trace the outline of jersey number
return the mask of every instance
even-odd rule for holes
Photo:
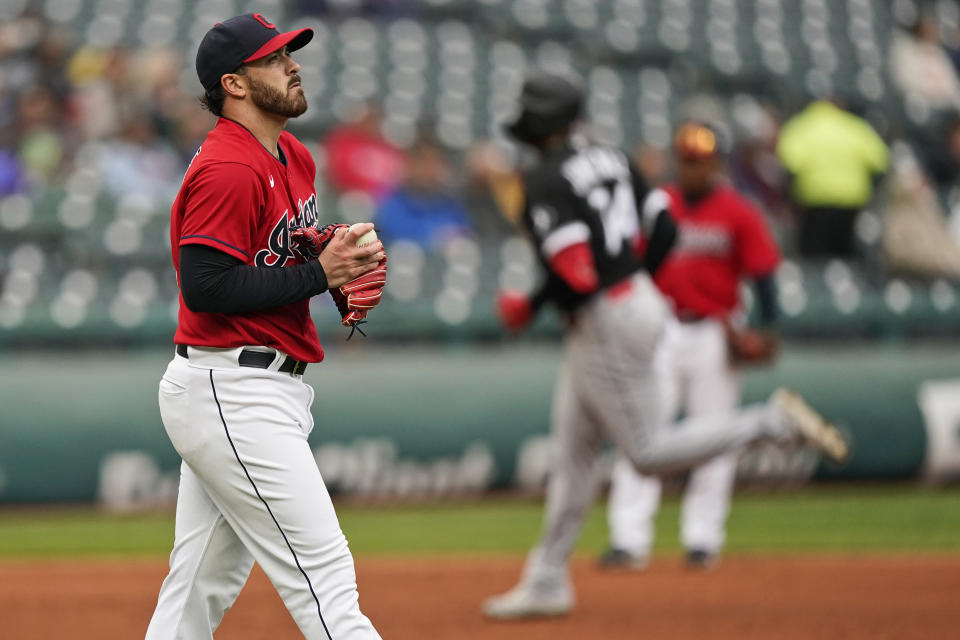
[[[608,254],[612,256],[617,256],[623,251],[623,241],[631,241],[639,234],[639,224],[633,191],[630,185],[623,181],[618,181],[612,186],[600,185],[591,190],[587,197],[588,204],[599,214],[603,226],[605,239],[605,247]]]

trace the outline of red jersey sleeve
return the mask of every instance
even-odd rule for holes
[[[245,262],[249,262],[255,248],[256,221],[265,204],[265,199],[260,182],[254,171],[246,165],[233,163],[216,163],[200,169],[193,178],[187,195],[179,245],[200,244],[215,248]]]
[[[768,229],[765,219],[759,211],[743,198],[737,197],[737,222],[735,230],[735,257],[741,274],[751,277],[763,276],[774,271],[780,262],[780,253],[775,241]]]

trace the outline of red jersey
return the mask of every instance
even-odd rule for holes
[[[671,299],[678,315],[686,313],[697,316],[716,316],[728,314],[739,306],[739,283],[741,278],[763,276],[775,271],[780,259],[779,251],[760,213],[742,196],[729,186],[720,186],[696,202],[687,202],[676,184],[664,187],[670,197],[670,210],[678,229],[678,237],[673,250],[657,272],[655,280],[662,292]]]
[[[215,248],[250,265],[280,268],[296,264],[300,259],[290,246],[288,230],[290,225],[315,226],[317,222],[317,198],[314,190],[315,164],[307,149],[288,132],[280,133],[279,147],[286,164],[275,158],[243,125],[221,117],[201,146],[187,171],[171,212],[171,241],[173,262],[179,278],[179,247],[189,244],[200,244]],[[227,348],[256,345],[276,348],[299,360],[317,363],[323,359],[323,350],[309,311],[309,299],[274,308],[241,314],[193,312],[186,306],[181,293],[178,324],[174,340],[181,344]]]
[[[403,153],[384,140],[370,135],[351,126],[346,126],[332,132],[324,142],[327,175],[331,183],[339,189],[347,191],[355,190],[364,192],[378,200],[399,183],[403,176],[405,165],[405,157]]]

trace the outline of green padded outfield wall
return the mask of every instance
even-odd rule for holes
[[[517,457],[537,461],[537,447],[525,446],[547,433],[550,396],[561,354],[557,345],[501,342],[479,347],[387,346],[372,342],[330,346],[325,364],[311,367],[305,378],[317,391],[314,411],[317,424],[311,437],[320,465],[336,489],[376,494],[473,491],[530,478],[517,468]],[[58,352],[8,351],[0,356],[0,502],[88,500],[112,496],[118,504],[171,497],[179,460],[163,433],[156,404],[157,382],[170,356],[167,350],[109,352],[71,351]],[[926,440],[916,390],[925,379],[960,378],[960,349],[942,347],[810,346],[790,345],[776,368],[749,373],[746,398],[760,399],[776,386],[784,383],[799,389],[854,436],[854,456],[842,470],[813,462],[817,477],[877,478],[914,476],[922,466]]]

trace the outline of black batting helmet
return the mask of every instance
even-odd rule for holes
[[[515,139],[528,144],[534,144],[569,126],[581,117],[583,110],[583,94],[580,88],[564,77],[557,75],[543,73],[528,77],[525,81],[519,99],[520,113],[514,121],[505,125],[506,132]]]

